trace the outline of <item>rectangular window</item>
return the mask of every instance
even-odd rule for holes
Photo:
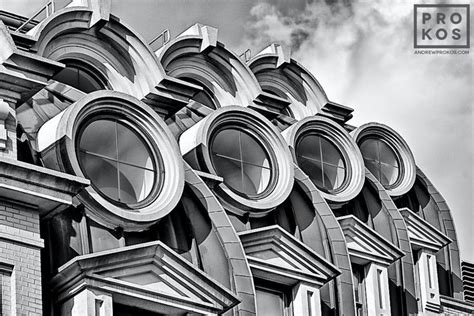
[[[428,278],[429,288],[432,289],[433,287],[433,282],[434,284],[431,265],[432,256],[431,255],[427,255],[427,268]]]
[[[13,266],[11,265],[0,263],[0,315],[10,315],[12,310],[15,310],[15,290],[13,286],[14,282],[13,273]]]
[[[280,291],[273,289],[260,287],[257,287],[256,290],[257,315],[262,316],[287,316],[286,305],[286,296],[284,291]]]
[[[359,265],[354,264],[352,265],[353,281],[354,289],[355,293],[356,315],[359,316],[363,316],[364,314],[366,302],[365,304],[365,276],[364,267]]]
[[[307,291],[307,304],[308,314],[309,316],[313,316],[313,309],[314,311],[313,304],[313,294],[315,294],[311,291]]]
[[[384,288],[382,283],[383,277],[382,275],[383,271],[379,269],[377,269],[377,285],[378,289],[379,305],[380,309],[384,309],[384,295],[383,288]]]

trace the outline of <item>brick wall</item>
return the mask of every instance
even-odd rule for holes
[[[42,315],[41,270],[40,255],[40,251],[43,246],[43,242],[40,237],[39,232],[39,216],[37,211],[21,206],[7,203],[0,201],[0,257],[1,299],[0,314],[6,316],[12,314],[12,309],[15,309],[17,315]]]

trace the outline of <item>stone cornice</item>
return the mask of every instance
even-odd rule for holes
[[[340,272],[336,267],[300,241],[278,226],[270,226],[263,228],[255,229],[239,233],[246,255],[254,277],[268,280],[282,284],[293,286],[299,282],[306,282],[315,286],[320,287],[340,274]]]
[[[378,263],[382,265],[387,266],[399,259],[404,255],[403,251],[388,241],[353,215],[342,216],[337,218],[345,236],[352,263],[365,264],[372,262]]]
[[[411,244],[414,249],[418,249],[423,248],[435,252],[435,253],[447,245],[452,242],[452,240],[433,226],[409,209],[407,208],[398,209],[403,216],[407,226],[409,239]]]

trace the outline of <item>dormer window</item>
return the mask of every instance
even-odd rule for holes
[[[391,311],[389,290],[388,267],[394,262],[403,256],[403,252],[361,221],[352,215],[337,218],[344,233],[352,266],[353,284],[357,315],[377,316],[384,315],[391,315]]]
[[[280,227],[275,225],[239,233],[254,280],[258,316],[280,316],[299,315],[312,316],[321,315],[321,309],[319,288],[339,274],[337,268]]]
[[[399,212],[403,215],[408,231],[408,235],[412,248],[415,265],[415,275],[418,280],[416,289],[419,303],[419,310],[425,313],[432,312],[436,313],[440,311],[441,304],[437,270],[436,263],[436,253],[451,242],[451,239],[436,229],[436,228],[407,208],[402,208]]]

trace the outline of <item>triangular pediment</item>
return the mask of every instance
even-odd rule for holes
[[[246,255],[254,277],[266,280],[270,280],[281,284],[292,285],[302,281],[307,282],[319,287],[340,274],[339,270],[335,266],[290,234],[278,226],[270,226],[239,233]]]
[[[56,291],[68,294],[73,285],[72,280],[80,280],[81,286],[91,286],[100,288],[127,302],[140,303],[142,306],[144,301],[153,310],[165,310],[175,313],[191,312],[198,313],[221,313],[238,304],[239,300],[231,291],[218,283],[158,240],[153,242],[85,255],[77,257],[60,268],[58,274],[53,280],[53,286]]]
[[[450,238],[441,232],[435,227],[419,216],[408,208],[398,209],[404,218],[407,227],[409,239],[412,246],[415,250],[422,249],[426,249],[430,250],[434,252],[438,252],[442,248],[452,242]]]
[[[365,264],[371,262],[376,262],[383,265],[389,265],[404,255],[402,251],[356,217],[352,215],[342,216],[337,218],[342,229],[346,240],[347,246],[351,259],[354,263]]]

